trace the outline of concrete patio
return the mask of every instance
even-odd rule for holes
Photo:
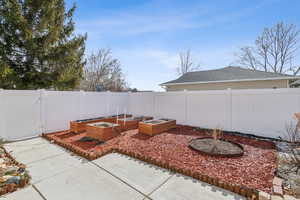
[[[117,200],[122,199],[127,200],[188,200],[199,199],[216,200],[245,199],[238,195],[214,186],[169,171],[123,155],[115,153],[109,154],[91,162],[78,157],[58,146],[51,144],[47,141],[41,138],[36,138],[29,140],[6,144],[5,147],[19,161],[27,165],[29,171],[32,178],[31,185],[25,188],[0,198],[0,199],[17,200],[73,200],[94,199]]]

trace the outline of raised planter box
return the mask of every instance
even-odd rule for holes
[[[119,124],[122,130],[128,130],[137,129],[139,124],[139,122],[153,119],[153,117],[147,116],[138,116],[136,117],[124,118],[118,119],[117,123]]]
[[[86,127],[86,136],[88,137],[102,141],[106,141],[111,139],[119,135],[120,128],[121,127],[117,124],[106,122],[99,122],[97,123],[87,124]]]
[[[140,121],[138,127],[139,129],[139,133],[150,135],[152,136],[166,131],[176,127],[176,120],[168,119],[159,119],[157,120],[150,120],[141,122]]]
[[[99,117],[95,118],[87,119],[72,121],[70,123],[70,130],[71,132],[80,133],[86,131],[86,125],[90,123],[104,122],[115,123],[116,123],[118,117],[119,118],[124,118],[125,115],[123,114],[119,114],[121,115],[116,115],[104,117]],[[126,115],[126,117],[130,117],[133,115]]]

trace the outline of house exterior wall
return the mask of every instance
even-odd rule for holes
[[[289,87],[288,80],[260,80],[258,81],[247,81],[233,82],[213,83],[190,84],[182,84],[166,86],[166,90],[169,91],[175,91],[190,90],[188,91],[197,90],[222,90],[230,88],[233,89],[249,89],[278,88],[287,88]]]

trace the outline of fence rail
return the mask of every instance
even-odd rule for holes
[[[177,120],[181,124],[204,127],[205,128],[220,128],[230,131],[236,131],[270,137],[276,137],[284,135],[285,128],[290,122],[294,123],[293,113],[300,111],[300,89],[291,88],[289,89],[229,90],[211,91],[157,92],[133,93],[97,92],[85,92],[81,91],[75,92],[57,91],[35,90],[0,90],[0,137],[9,140],[23,139],[40,135],[38,134],[68,129],[70,120],[81,119],[127,112],[136,115],[149,115],[158,118],[172,118]]]

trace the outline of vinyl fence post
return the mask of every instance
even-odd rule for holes
[[[44,99],[42,98],[45,98],[45,89],[40,89],[38,90],[39,92],[39,98],[40,114],[40,123],[39,125],[40,133],[44,133],[45,131],[45,116],[44,103]]]
[[[108,91],[106,92],[107,106],[106,104],[107,108],[107,114],[105,115],[109,116],[110,114],[110,108],[111,98],[110,91]]]
[[[128,91],[127,94],[128,94],[127,97],[127,101],[126,106],[128,110],[129,115],[130,114],[134,114],[132,112],[130,101],[132,92],[130,91]]]
[[[234,131],[231,129],[233,128],[232,125],[232,112],[233,114],[232,109],[232,90],[233,89],[229,88],[226,90],[228,91],[229,103],[229,125],[230,131]]]
[[[188,124],[187,120],[188,116],[187,118],[188,115],[187,110],[187,91],[188,90],[184,89],[184,93],[185,101],[184,99],[185,103],[184,105],[185,113],[185,123],[184,121],[185,124],[183,125],[187,125]]]
[[[4,117],[5,115],[3,105],[3,101],[4,91],[1,87],[0,90],[0,111],[1,109],[0,116],[0,137],[1,139],[5,139],[6,138],[5,131]]]
[[[84,109],[85,109],[84,104],[85,92],[84,90],[80,90],[80,94],[79,97],[80,95],[79,102],[79,118],[82,119],[86,116],[84,116],[86,112]]]
[[[157,116],[156,113],[157,115],[156,108],[156,95],[155,97],[156,93],[154,92],[152,92],[153,100],[153,117],[156,118],[157,118]]]

